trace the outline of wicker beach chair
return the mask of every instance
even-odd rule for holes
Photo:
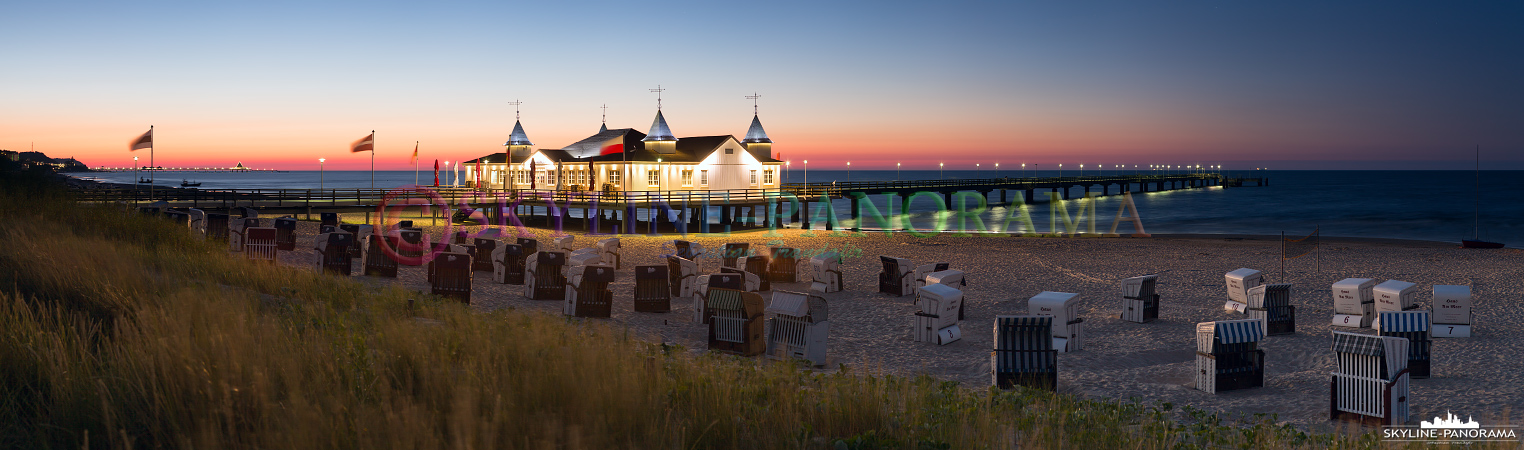
[[[189,217],[189,222],[188,226],[196,236],[204,239],[206,236],[206,214],[203,210],[192,208],[186,210]]]
[[[620,238],[606,238],[596,242],[596,247],[600,252],[600,258],[606,264],[612,265],[616,269],[622,269],[622,248]]]
[[[784,291],[773,291],[766,310],[772,317],[767,319],[766,332],[766,354],[774,358],[793,358],[806,360],[813,366],[824,366],[826,362],[829,327],[828,305],[824,298],[803,293]]]
[[[755,274],[739,269],[731,267],[722,267],[720,273],[732,274],[736,274],[741,276],[743,280],[742,286],[742,290],[749,292],[758,292],[762,291],[761,286],[763,283],[760,277]]]
[[[1390,311],[1408,311],[1420,308],[1416,303],[1416,296],[1418,292],[1418,288],[1416,284],[1408,282],[1395,280],[1388,280],[1377,285],[1372,288],[1375,312]],[[1373,322],[1374,327],[1380,326]]]
[[[708,326],[708,346],[710,350],[746,356],[755,356],[765,351],[764,324],[764,301],[760,294],[724,288],[708,289],[702,322]]]
[[[639,312],[653,312],[662,313],[671,311],[671,304],[672,292],[669,286],[668,267],[664,265],[635,266],[635,281],[633,310]]]
[[[667,255],[667,263],[670,289],[672,297],[683,298],[690,297],[695,287],[695,279],[698,275],[698,267],[696,262],[679,256]]]
[[[1157,285],[1158,275],[1146,275],[1122,280],[1123,295],[1121,320],[1143,324],[1158,319],[1160,297],[1157,293]]]
[[[741,261],[745,259],[749,254],[749,243],[727,243],[724,246],[721,256],[722,267],[727,267],[743,269]]]
[[[320,213],[320,225],[336,226],[340,225],[339,214],[335,213],[323,212],[325,213]]]
[[[615,280],[615,270],[612,266],[604,264],[590,264],[578,266],[569,266],[563,311],[565,315],[577,317],[597,317],[606,318],[611,317],[612,305],[612,292],[607,286]]]
[[[1263,336],[1263,322],[1255,319],[1222,321],[1198,323],[1196,327],[1197,350],[1196,355],[1196,388],[1209,393],[1263,386],[1264,370],[1264,352],[1256,347]]]
[[[713,289],[727,289],[745,292],[745,280],[744,275],[737,273],[702,274],[692,278],[693,282],[693,292],[691,296],[693,301],[695,321],[701,323],[706,316],[705,309],[709,291]]]
[[[314,241],[314,248],[316,252],[316,265],[321,272],[346,276],[350,276],[352,272],[352,260],[349,255],[349,250],[353,245],[354,234],[340,231],[338,232],[322,233],[315,236]]]
[[[436,295],[456,299],[469,305],[471,297],[473,273],[471,255],[463,253],[448,252],[439,254],[428,263],[429,272],[432,272],[431,292]]]
[[[1053,348],[1060,352],[1072,352],[1082,350],[1085,334],[1082,326],[1083,318],[1079,317],[1078,307],[1080,299],[1079,294],[1043,291],[1029,300],[1028,304],[1029,310],[1027,315],[1034,315],[1053,316]]]
[[[249,260],[264,261],[274,263],[277,259],[277,241],[278,231],[272,227],[251,227],[244,229],[244,252]]]
[[[494,271],[494,262],[493,255],[499,243],[496,239],[482,238],[478,237],[473,239],[472,251],[473,271],[479,271],[490,272]]]
[[[277,231],[277,249],[284,251],[294,251],[296,247],[295,231],[297,223],[296,218],[286,217],[274,219],[273,226]]]
[[[882,270],[879,275],[879,292],[895,296],[903,296],[912,294],[917,286],[914,279],[915,266],[910,260],[896,257],[880,256]]]
[[[491,255],[491,263],[493,267],[493,281],[502,284],[523,285],[525,277],[523,247],[516,244],[503,244],[495,247]]]
[[[961,330],[959,326],[958,312],[961,308],[963,296],[961,291],[941,284],[933,284],[918,289],[916,303],[921,307],[914,314],[912,318],[913,339],[917,342],[931,342],[940,345],[945,345],[961,339]]]
[[[701,244],[683,240],[673,240],[665,242],[665,247],[672,250],[672,254],[679,257],[690,260],[695,260],[701,255],[705,253]]]
[[[564,300],[564,291],[566,280],[563,274],[563,268],[566,263],[566,253],[557,251],[541,251],[529,256],[525,268],[525,287],[524,296],[532,300]]]
[[[569,254],[577,250],[575,243],[575,235],[564,235],[566,236],[553,237],[552,244],[552,248],[556,251],[564,252]]]
[[[992,384],[1002,390],[1020,386],[1037,389],[1056,390],[1057,382],[1057,351],[1053,346],[1053,317],[1032,315],[1002,315],[996,317],[994,323],[994,345],[991,354]]]
[[[1257,286],[1249,290],[1249,307],[1247,311],[1249,318],[1265,320],[1265,334],[1269,336],[1289,334],[1295,334],[1295,307],[1290,304],[1290,297],[1292,284],[1286,283],[1276,283]]]
[[[1375,336],[1337,331],[1333,333],[1332,349],[1337,360],[1336,371],[1332,373],[1330,388],[1330,419],[1373,425],[1401,425],[1409,420],[1409,391],[1410,371],[1408,365],[1409,343],[1407,339],[1387,336]]]
[[[215,243],[229,242],[230,231],[231,231],[229,215],[220,213],[206,213],[206,222],[204,228],[204,232],[207,239]]]
[[[1379,311],[1376,322],[1381,324],[1379,331],[1380,336],[1400,337],[1409,340],[1408,366],[1412,378],[1425,379],[1430,377],[1431,369],[1431,358],[1433,343],[1431,333],[1432,327],[1432,317],[1429,311],[1416,310],[1412,311]]]
[[[935,263],[930,263],[916,266],[913,276],[913,280],[915,284],[914,288],[918,288],[926,285],[926,277],[930,274],[949,270],[950,263],[944,262],[939,262]],[[950,286],[961,290],[961,286]]]
[[[1347,278],[1332,284],[1332,293],[1335,313],[1332,319],[1332,326],[1356,328],[1365,328],[1370,326],[1374,318],[1374,298],[1373,289],[1376,284],[1375,280],[1364,278]]]
[[[427,243],[421,230],[411,229],[405,229],[407,228],[391,232],[394,236],[398,237],[399,246],[395,251],[400,257],[398,263],[402,265],[418,266],[423,264],[422,256],[426,252],[432,250],[432,246]]]
[[[364,237],[366,243],[362,257],[364,275],[396,278],[398,271],[397,261],[392,256],[388,255],[383,247],[392,249],[394,253],[399,246],[401,241],[395,236],[383,236],[371,234]]]
[[[1229,301],[1224,304],[1224,310],[1232,312],[1243,313],[1248,309],[1248,290],[1263,283],[1263,274],[1257,270],[1245,268],[1242,268],[1229,272],[1225,276]]]
[[[769,283],[793,283],[799,280],[799,269],[798,252],[796,248],[775,246],[769,248],[770,254],[767,275]]]
[[[844,282],[840,268],[841,258],[836,252],[827,252],[810,259],[812,282],[811,290],[827,293],[838,292],[843,289]]]
[[[926,274],[922,281],[922,286],[935,284],[939,284],[956,289],[962,290],[962,287],[966,286],[965,274],[960,270],[954,270],[950,269]],[[962,321],[965,317],[965,309],[967,302],[966,298],[960,304],[958,312],[958,319]]]
[[[343,231],[353,234],[354,238],[350,251],[351,258],[358,258],[362,257],[363,249],[362,243],[365,242],[365,238],[373,233],[373,226],[364,224],[341,224],[337,227]]]
[[[1432,333],[1433,337],[1444,337],[1449,338],[1470,337],[1472,324],[1474,320],[1471,308],[1472,303],[1470,287],[1457,285],[1437,285],[1433,286],[1432,313],[1434,325]]]
[[[228,233],[229,237],[229,250],[235,252],[243,252],[246,240],[246,228],[261,227],[260,219],[256,218],[240,218],[229,221]]]
[[[602,263],[599,249],[593,248],[584,248],[568,253],[566,265],[568,267],[589,265]]]

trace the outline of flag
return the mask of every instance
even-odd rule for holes
[[[434,187],[439,187],[439,162],[436,158],[434,165]]]
[[[412,163],[416,165],[418,161],[418,144],[419,143],[415,142],[415,150],[412,155],[411,162]]]
[[[374,132],[367,136],[356,141],[351,144],[351,152],[374,151]]]
[[[475,178],[475,186],[479,189],[482,185],[484,176],[483,176],[481,159],[479,157],[476,161],[475,170],[476,173]]]
[[[151,148],[153,144],[153,130],[151,126],[150,130],[139,137],[130,142],[129,147],[130,151],[147,148]]]

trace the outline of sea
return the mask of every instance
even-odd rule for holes
[[[1231,234],[1304,236],[1317,231],[1321,236],[1402,239],[1455,242],[1475,236],[1517,248],[1524,247],[1524,171],[1223,171],[1230,177],[1269,177],[1269,186],[1218,187],[1132,194],[1132,198],[1146,231],[1152,234]],[[201,183],[200,189],[348,189],[372,187],[393,188],[416,183],[414,171],[284,171],[280,172],[164,172],[156,174],[156,186],[178,187],[183,179]],[[940,202],[930,196],[916,198],[911,207],[911,224],[918,230],[936,229],[943,222],[946,230],[1001,231],[1011,214],[1025,207],[1037,232],[1046,233],[1054,223],[1062,232],[1068,227],[1053,213],[1045,192],[1037,192],[1033,204],[1021,204],[1021,191],[1010,191],[1003,203],[998,192],[989,196],[988,210],[978,214],[983,227],[967,219],[961,227],[957,216],[940,211]],[[797,169],[784,172],[785,183],[956,179],[1061,175],[1058,171],[816,170],[807,172]],[[1108,232],[1124,197],[1110,195],[1094,199],[1096,231]],[[78,178],[132,184],[133,172],[72,174]],[[850,201],[837,199],[831,205],[838,219],[851,220]],[[1070,220],[1086,206],[1072,200],[1064,204]],[[869,198],[881,212],[887,212],[890,202],[881,194]],[[811,213],[818,227],[827,213],[814,202]],[[433,184],[433,172],[426,171],[415,174],[422,185]],[[1118,172],[1089,170],[1083,175],[1114,175]],[[1118,225],[1118,232],[1132,232],[1130,222]],[[978,207],[976,198],[969,198],[966,204],[971,211]],[[1084,194],[1076,188],[1070,198],[1079,199]],[[1078,171],[1065,170],[1063,176],[1081,175]],[[868,219],[863,226],[872,229],[877,223]],[[895,213],[899,212],[899,200],[893,200]]]

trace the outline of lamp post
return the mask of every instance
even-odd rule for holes
[[[939,163],[939,180],[944,179],[943,172],[945,167],[945,163]]]
[[[806,191],[808,188],[808,180],[807,176],[808,174],[807,169],[808,171],[808,160],[803,160],[804,168],[803,173],[803,177],[804,183],[806,186]]]
[[[900,181],[901,167],[902,163],[898,162],[896,164],[897,170],[896,177],[896,181]]]
[[[134,198],[136,198],[137,191],[139,190],[138,183],[140,181],[138,177],[138,163],[139,157],[134,155],[133,159],[134,163],[134,179],[133,177],[134,185]]]
[[[1025,168],[1026,164],[1022,162],[1021,167],[1022,173],[1022,177],[1026,177]]]
[[[325,158],[319,158],[320,166],[320,191],[324,189],[324,166]]]
[[[998,179],[999,175],[999,164],[998,162],[994,164],[995,168],[995,175]]]
[[[1063,164],[1061,163],[1059,164],[1058,165],[1058,169],[1059,167],[1058,174],[1059,178],[1062,178],[1062,170]]]
[[[1083,174],[1084,164],[1080,164],[1080,175],[1078,176],[1082,177],[1084,176]]]
[[[851,181],[851,162],[849,161],[847,162],[846,162],[848,178],[849,184]]]
[[[788,178],[787,177],[791,176],[791,160],[785,162],[786,179]]]

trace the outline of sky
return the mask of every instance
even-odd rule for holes
[[[349,154],[348,143],[376,130],[378,169],[405,169],[416,143],[424,166],[501,152],[517,113],[536,147],[560,148],[596,132],[606,104],[609,127],[649,130],[661,85],[663,113],[676,136],[745,135],[753,111],[752,94],[778,157],[826,169],[852,162],[854,169],[1012,164],[1219,164],[1231,169],[1469,169],[1478,146],[1489,169],[1524,169],[1524,32],[1524,2],[1499,0],[1465,2],[1305,1],[1247,2],[1185,0],[1164,2],[545,2],[8,2],[0,7],[0,149],[41,151],[55,157],[74,156],[90,166],[131,167],[133,155],[148,159],[148,151],[128,152],[127,141],[155,126],[155,164],[166,167],[247,165],[258,168],[312,170],[323,157],[328,170],[369,170],[370,153]]]

